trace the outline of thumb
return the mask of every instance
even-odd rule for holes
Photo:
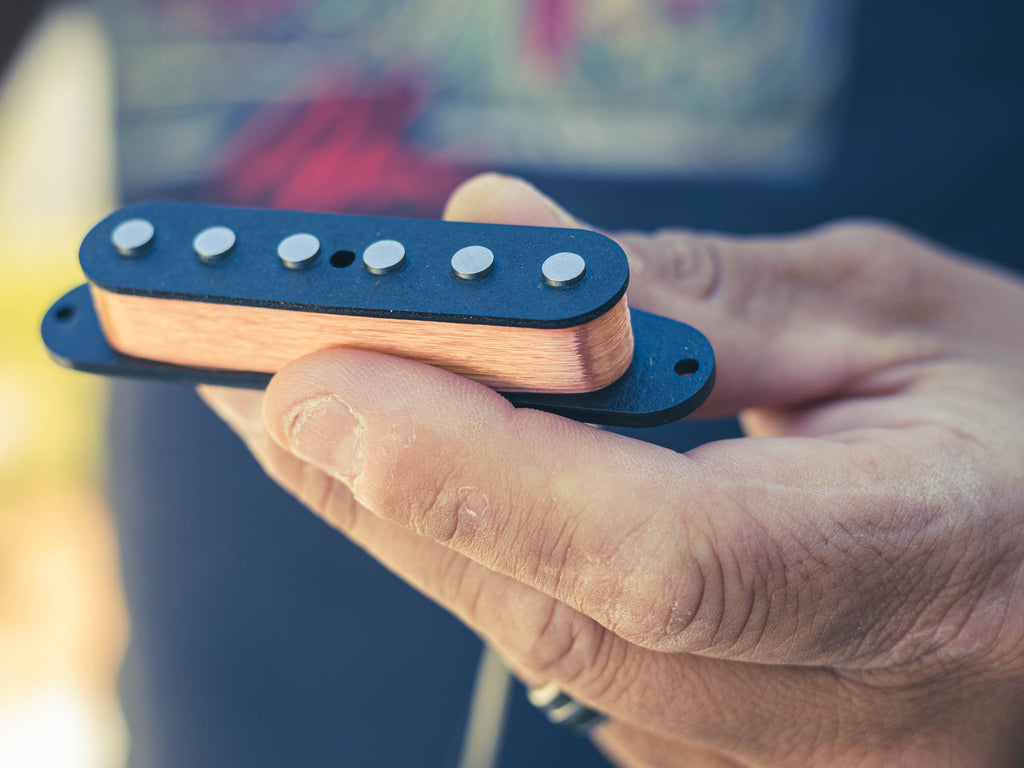
[[[689,323],[706,335],[715,349],[718,384],[700,414],[729,414],[760,405],[792,407],[837,396],[871,394],[873,376],[923,354],[920,335],[907,319],[921,319],[921,299],[943,288],[921,284],[918,276],[936,277],[943,273],[930,249],[888,226],[851,222],[788,236],[741,238],[674,230],[648,235],[632,233],[611,236],[624,248],[630,263],[629,306]],[[449,220],[551,227],[589,228],[523,179],[489,173],[469,179],[453,192],[443,215]]]
[[[523,179],[494,173],[486,173],[470,178],[455,189],[445,206],[443,218],[449,221],[456,221],[564,228],[590,228],[567,212],[560,206]]]

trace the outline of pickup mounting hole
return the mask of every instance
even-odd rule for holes
[[[355,252],[348,250],[339,250],[332,255],[330,259],[331,266],[337,268],[342,268],[350,266],[355,261]]]
[[[684,376],[689,376],[695,374],[699,369],[699,362],[695,359],[687,358],[678,361],[674,366],[674,370],[677,375]]]

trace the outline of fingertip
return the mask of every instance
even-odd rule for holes
[[[445,220],[454,221],[476,221],[472,216],[483,211],[486,203],[490,200],[492,196],[502,191],[505,185],[514,183],[517,177],[509,176],[492,171],[478,174],[463,181],[452,191],[445,206],[442,216]]]
[[[287,447],[296,416],[328,397],[342,402],[372,429],[391,429],[404,420],[429,421],[442,404],[448,404],[453,413],[463,408],[477,414],[491,399],[504,405],[508,402],[483,385],[446,370],[415,361],[367,350],[335,348],[306,356],[290,363],[275,375],[267,389],[263,413],[268,432],[282,446]]]
[[[341,350],[333,350],[305,356],[290,363],[275,374],[267,388],[263,404],[263,418],[267,432],[275,442],[285,449],[290,449],[289,441],[296,417],[303,407],[346,387],[336,374],[333,359]]]
[[[476,175],[464,182],[453,192],[444,210],[443,219],[450,221],[457,221],[565,228],[578,228],[583,225],[551,199],[522,178],[491,172]]]
[[[267,434],[281,448],[347,485],[366,508],[378,510],[388,507],[392,494],[401,490],[394,484],[393,467],[400,463],[405,467],[402,488],[428,488],[434,480],[437,463],[458,463],[454,458],[492,433],[481,424],[498,424],[511,405],[503,398],[483,385],[447,371],[418,362],[368,351],[338,348],[303,357],[282,369],[268,386],[263,415]]]

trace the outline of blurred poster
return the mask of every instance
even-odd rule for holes
[[[102,0],[114,36],[120,72],[120,156],[122,177],[128,197],[216,179],[215,196],[247,203],[372,210],[445,194],[466,168],[540,169],[564,173],[783,180],[807,178],[823,166],[832,148],[830,119],[848,60],[853,0],[396,0]]]

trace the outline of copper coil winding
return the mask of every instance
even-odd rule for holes
[[[497,390],[554,393],[592,392],[610,385],[625,373],[633,357],[633,338],[625,295],[607,312],[579,326],[555,329],[379,318],[172,299],[110,292],[90,283],[94,306],[109,344],[123,354],[187,367],[273,373],[300,356],[334,347],[370,349],[438,366],[481,382]]]

